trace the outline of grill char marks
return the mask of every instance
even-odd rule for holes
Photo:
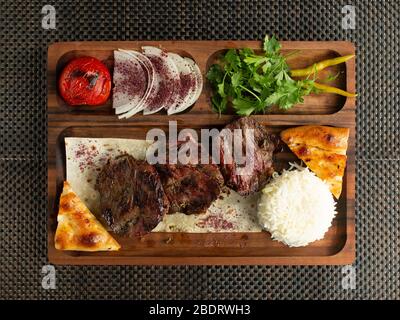
[[[278,148],[279,142],[279,138],[272,134],[268,133],[267,129],[252,118],[246,117],[228,124],[225,128],[232,132],[236,129],[242,129],[242,145],[243,155],[246,155],[246,136],[251,132],[247,130],[252,128],[254,135],[254,151],[252,160],[253,164],[248,171],[239,173],[240,165],[235,162],[227,163],[224,158],[223,135],[221,135],[221,140],[220,155],[221,163],[220,168],[225,180],[226,185],[236,191],[241,195],[245,196],[256,192],[263,188],[268,181],[274,171],[273,164],[273,153]],[[232,146],[229,150],[233,156]]]
[[[130,236],[141,236],[151,231],[161,221],[163,217],[169,210],[169,203],[161,184],[159,176],[155,168],[144,161],[135,159],[131,156],[127,155],[123,155],[113,160],[109,160],[100,173],[97,180],[96,187],[100,194],[100,199],[101,211],[104,218],[114,232]]]
[[[253,164],[247,172],[238,173],[243,166],[235,162],[225,163],[223,143],[224,136],[221,134],[221,164],[217,166],[213,164],[197,164],[197,159],[189,159],[189,164],[162,164],[150,165],[146,161],[136,160],[131,156],[123,155],[113,160],[109,160],[100,173],[97,180],[96,187],[100,194],[101,211],[104,218],[114,232],[131,236],[140,236],[149,232],[156,227],[165,214],[179,212],[186,214],[198,214],[206,212],[210,205],[219,197],[224,183],[241,195],[248,195],[258,191],[266,184],[274,171],[273,164],[273,154],[280,143],[278,137],[269,133],[266,128],[251,118],[242,118],[224,127],[232,132],[236,129],[242,129],[242,149],[246,150],[246,135],[252,133],[246,129],[252,129],[254,134],[250,137],[254,140]],[[187,142],[194,143],[200,154],[202,146],[190,137]],[[178,151],[182,147],[183,143],[178,143]],[[234,150],[228,150],[232,155]]]
[[[213,165],[191,165],[169,164],[163,165],[155,165],[158,171],[166,194],[170,202],[170,208],[169,213],[181,212],[187,214],[197,214],[204,213],[215,199],[219,197],[223,183],[223,178],[217,166]]]
[[[198,164],[198,159],[191,154],[186,160],[186,164],[179,163],[175,164],[168,163],[155,165],[159,173],[164,190],[170,202],[170,214],[178,212],[188,214],[198,214],[205,213],[209,207],[220,195],[224,180],[218,166],[212,163],[211,158],[209,158],[209,164]],[[204,147],[202,144],[197,142],[190,134],[184,143],[181,141],[177,143],[177,149],[178,153],[182,151],[183,145],[191,145],[191,149],[197,149],[199,157]],[[167,153],[167,160],[169,158]]]

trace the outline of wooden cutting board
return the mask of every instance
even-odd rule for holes
[[[71,58],[85,55],[94,56],[105,62],[112,71],[113,61],[113,50],[120,48],[139,50],[141,46],[150,45],[159,46],[169,51],[193,58],[199,66],[204,77],[209,67],[223,51],[229,48],[238,48],[249,47],[257,50],[261,48],[261,41],[102,41],[100,42],[77,42],[55,43],[49,46],[47,79],[48,91],[48,254],[50,263],[69,265],[75,264],[126,265],[146,264],[151,265],[248,265],[253,264],[313,265],[346,264],[353,263],[355,256],[355,234],[354,211],[355,183],[355,99],[342,97],[331,94],[322,94],[305,97],[305,103],[294,107],[286,112],[275,110],[270,114],[253,116],[260,122],[268,127],[271,132],[278,132],[289,127],[308,124],[327,125],[350,128],[350,134],[347,166],[343,184],[343,192],[337,204],[338,213],[331,227],[323,239],[301,248],[290,248],[276,241],[272,241],[268,233],[219,233],[197,234],[175,233],[151,233],[140,239],[116,237],[123,247],[120,251],[91,253],[81,252],[64,252],[54,249],[54,237],[59,196],[65,176],[65,152],[64,137],[144,138],[147,131],[155,127],[160,127],[168,131],[168,121],[178,121],[178,129],[189,127],[198,130],[202,128],[221,128],[238,117],[232,114],[219,116],[212,111],[210,101],[210,89],[206,82],[200,97],[195,105],[181,114],[167,116],[165,112],[145,116],[137,115],[125,120],[119,120],[113,113],[110,101],[100,107],[71,107],[65,104],[57,93],[57,78],[62,69]],[[295,50],[300,51],[287,61],[292,68],[301,68],[321,60],[341,55],[355,54],[355,48],[352,43],[340,41],[294,41],[282,41],[282,52],[286,53]],[[340,74],[331,85],[351,92],[355,92],[355,64],[353,59],[344,64],[331,67],[318,76],[323,79],[329,74]],[[276,167],[285,166],[288,161],[295,161],[296,157],[287,149],[277,156]]]

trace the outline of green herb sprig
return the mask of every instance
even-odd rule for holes
[[[286,61],[287,57],[283,56],[280,52],[281,46],[275,37],[270,38],[266,35],[263,45],[263,55],[257,55],[252,49],[246,48],[238,50],[234,49],[229,49],[221,59],[220,63],[212,65],[207,74],[207,78],[213,88],[212,105],[214,110],[220,114],[227,111],[229,104],[231,104],[238,115],[245,116],[255,113],[265,113],[270,107],[275,105],[284,110],[290,109],[296,104],[304,102],[303,97],[311,93],[319,91],[313,86],[315,79],[311,79],[295,80],[290,77],[288,65]]]

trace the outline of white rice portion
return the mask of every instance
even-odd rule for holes
[[[314,241],[322,239],[329,228],[336,213],[335,202],[327,184],[306,168],[296,166],[296,170],[283,171],[282,174],[275,173],[271,182],[263,189],[258,208],[258,216],[259,222],[264,229],[271,233],[272,239],[280,241],[291,247],[295,247],[304,246]]]

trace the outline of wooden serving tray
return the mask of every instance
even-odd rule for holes
[[[284,113],[274,109],[272,114],[253,116],[260,122],[268,127],[271,132],[279,132],[286,128],[300,125],[311,124],[327,125],[350,128],[350,133],[347,166],[343,183],[343,192],[337,204],[338,213],[324,239],[302,248],[290,248],[276,241],[272,241],[268,233],[218,233],[198,234],[176,233],[151,233],[140,239],[116,237],[122,246],[119,252],[100,252],[94,253],[59,251],[54,248],[54,237],[59,197],[65,177],[65,152],[64,137],[144,138],[147,131],[157,126],[168,132],[168,121],[178,121],[178,130],[188,127],[198,130],[202,128],[221,128],[238,117],[234,115],[224,115],[220,117],[212,111],[209,100],[210,89],[206,81],[201,96],[195,105],[188,110],[180,114],[168,116],[163,112],[147,116],[137,115],[125,120],[118,120],[113,113],[110,101],[99,107],[68,107],[59,96],[56,89],[57,77],[64,65],[73,57],[84,55],[94,56],[104,61],[112,68],[113,63],[112,51],[118,48],[139,50],[142,45],[160,46],[167,50],[191,57],[196,61],[204,75],[217,56],[226,49],[248,47],[255,49],[261,48],[261,41],[114,41],[110,42],[72,42],[52,44],[48,50],[48,260],[53,264],[74,265],[90,264],[111,265],[176,265],[180,264],[191,265],[316,265],[349,264],[355,260],[355,234],[354,211],[355,183],[355,99],[349,99],[329,94],[323,94],[306,97],[304,105],[299,105]],[[282,41],[283,53],[300,49],[300,53],[288,61],[291,67],[296,68],[304,67],[317,61],[340,55],[354,54],[355,50],[353,43],[340,41],[324,42],[301,42]],[[353,59],[344,64],[332,67],[320,74],[321,78],[340,72],[339,76],[332,85],[353,92],[355,91],[355,65]],[[288,161],[296,161],[296,157],[287,149],[277,155],[276,164],[278,168],[285,166]]]

